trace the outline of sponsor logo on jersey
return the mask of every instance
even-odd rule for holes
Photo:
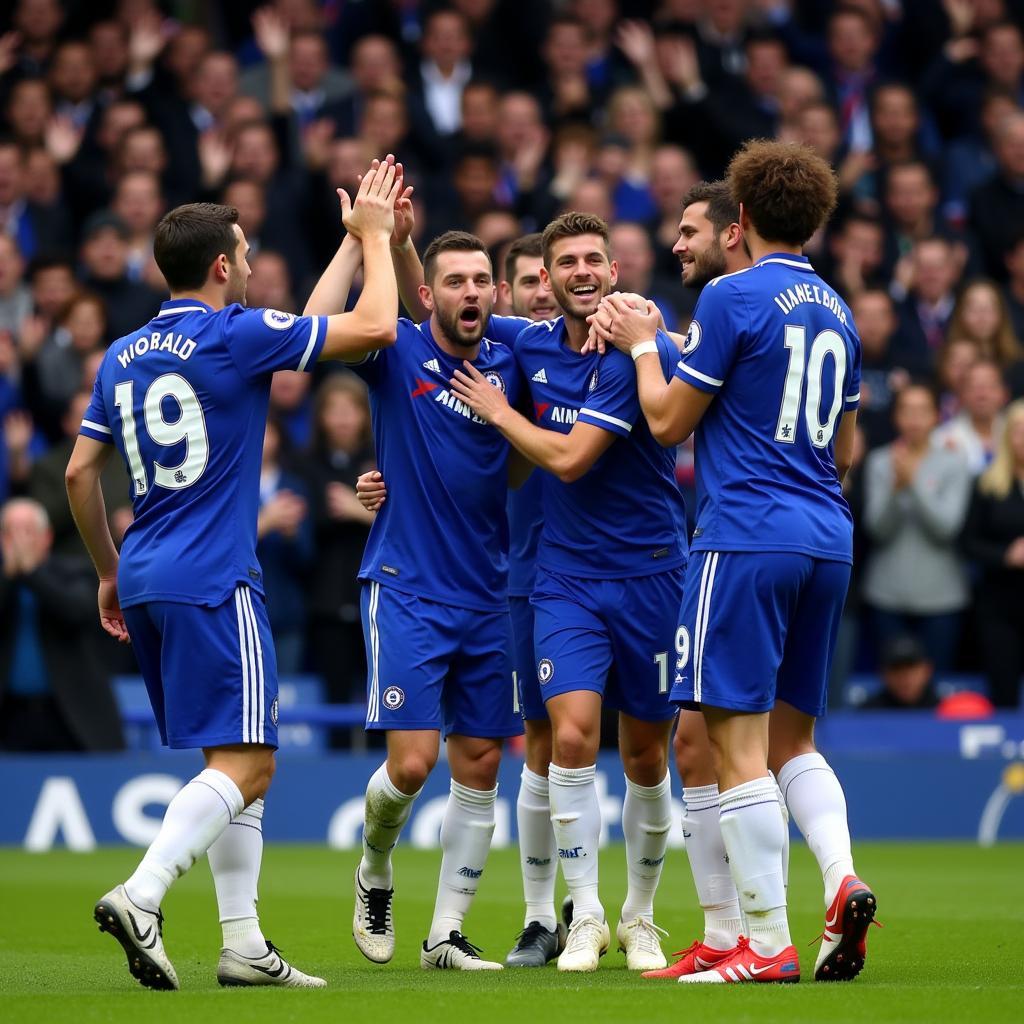
[[[588,386],[588,393],[594,391],[598,385],[599,377],[599,369],[595,368],[591,376]]]
[[[287,330],[294,324],[296,317],[294,314],[274,309],[269,308],[264,310],[263,315],[263,319],[266,325],[271,328],[277,330]]]
[[[405,704],[405,695],[403,690],[397,686],[389,686],[383,691],[382,700],[385,706],[390,710],[394,711],[399,709]]]
[[[270,714],[273,724],[276,726],[279,720],[279,700],[276,695],[271,705]]]
[[[441,385],[432,381],[427,381],[418,377],[415,378],[416,386],[411,393],[411,397],[416,398],[439,389]]]
[[[536,420],[541,420],[546,412],[550,411],[549,421],[553,423],[566,424],[570,425],[575,423],[579,414],[579,410],[574,408],[535,402]]]
[[[441,388],[434,397],[435,402],[439,403],[463,417],[479,424],[484,424],[488,422],[479,416],[465,403],[446,388]],[[435,384],[430,386],[431,391],[439,386]],[[499,375],[492,372],[494,377],[501,379]],[[504,392],[504,384],[502,380],[501,389]],[[494,386],[498,386],[494,381],[490,381]]]
[[[548,383],[548,381],[545,368],[541,367],[531,378],[532,382],[544,383]]]
[[[435,357],[422,364],[423,368],[435,373],[440,373],[441,371],[439,362]]]
[[[506,390],[505,382],[501,374],[493,370],[484,371],[484,377],[487,382],[504,394]]]
[[[466,878],[477,879],[481,877],[483,873],[483,869],[475,869],[468,866],[462,866],[457,872],[458,875]]]
[[[554,666],[552,661],[547,658],[542,658],[538,664],[537,673],[540,684],[543,685],[551,681],[554,675]]]
[[[702,328],[698,321],[692,320],[689,326],[684,344],[682,348],[682,355],[687,355],[693,352],[699,346],[702,335]]]

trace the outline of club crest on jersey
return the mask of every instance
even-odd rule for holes
[[[277,330],[287,330],[292,326],[296,319],[295,315],[290,313],[274,309],[268,308],[263,311],[263,319],[266,325],[271,328]]]
[[[689,326],[684,344],[682,348],[682,355],[687,355],[693,352],[699,346],[702,335],[702,328],[698,321],[692,320]]]
[[[504,394],[506,391],[505,383],[500,373],[492,370],[484,371],[484,376],[485,380]]]
[[[399,686],[390,686],[383,691],[382,700],[384,704],[389,710],[394,711],[399,709],[404,705],[405,699],[404,691]]]
[[[541,685],[550,682],[554,675],[554,666],[552,661],[547,658],[539,660],[537,671],[538,679]]]
[[[597,387],[599,379],[599,372],[598,368],[595,368],[591,376],[588,386],[588,393],[593,392]]]
[[[271,704],[270,713],[271,719],[275,727],[278,723],[279,715],[279,704],[278,697],[275,697]]]

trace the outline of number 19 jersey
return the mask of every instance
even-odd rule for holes
[[[841,416],[859,404],[861,349],[849,308],[814,272],[806,257],[776,253],[759,260],[752,268],[715,279],[702,291],[675,376],[715,397],[695,432],[695,458],[698,506],[692,551],[790,551],[825,559],[852,562],[852,518],[841,489],[834,458],[834,440]]]
[[[255,552],[260,470],[272,372],[279,369],[304,370],[313,368],[325,342],[326,317],[301,317],[271,309],[246,309],[235,303],[219,311],[192,299],[167,301],[149,324],[111,344],[102,363],[79,433],[116,446],[129,470],[134,518],[123,540],[118,581],[121,606],[167,601],[216,607],[226,601],[241,583],[263,594],[262,574]]]

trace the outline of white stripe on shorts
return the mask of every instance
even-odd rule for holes
[[[239,634],[240,659],[242,678],[242,743],[250,743],[249,724],[249,690],[248,661],[246,651],[246,636],[242,606],[241,587],[236,587],[235,596],[235,603]]]
[[[696,654],[694,676],[694,700],[699,703],[702,699],[702,678],[703,656],[710,614],[710,605],[719,556],[718,552],[709,552],[705,567],[706,579],[702,575],[702,590],[701,599],[703,603],[703,611],[697,638],[695,638]]]
[[[257,680],[257,669],[255,655],[255,646],[252,628],[252,622],[249,616],[244,592],[245,588],[241,588],[240,596],[246,640],[246,657],[248,668],[247,684],[248,696],[248,720],[249,738],[247,742],[254,743],[258,742],[258,697],[256,692]]]
[[[379,605],[380,585],[375,581],[371,581],[370,588],[370,597],[368,610],[369,618],[370,654],[371,659],[370,674],[370,687],[367,717],[368,723],[374,723],[379,721],[379,635],[377,621],[377,613]]]
[[[245,587],[243,595],[250,619],[255,643],[255,658],[257,669],[257,674],[254,683],[256,710],[256,734],[253,742],[265,743],[265,683],[262,644],[259,636],[258,623],[253,606],[251,588]]]

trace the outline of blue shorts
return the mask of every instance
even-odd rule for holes
[[[540,691],[545,701],[563,693],[586,689],[602,694],[604,705],[645,721],[668,721],[677,711],[669,699],[672,640],[676,631],[684,574],[683,567],[647,576],[607,580],[570,577],[538,568],[532,602],[535,618],[535,650]]]
[[[768,712],[779,699],[809,715],[820,717],[825,713],[828,679],[840,618],[846,600],[851,568],[849,564],[789,552],[693,552],[689,563],[676,643],[675,680],[671,698],[683,707],[705,705],[748,712]]]
[[[547,720],[548,716],[537,677],[534,649],[534,612],[528,597],[511,596],[510,609],[513,639],[513,665],[518,687],[523,718],[528,721]]]
[[[123,609],[126,624],[148,692],[163,743],[173,748],[198,748],[250,743],[277,747],[278,693],[277,663],[264,598],[246,586],[238,586],[233,596],[217,607],[160,601],[144,603]]]
[[[432,601],[370,581],[364,583],[361,598],[362,620],[368,667],[367,730],[434,730],[472,737],[504,737],[522,734],[523,728],[511,657],[512,644],[509,612],[484,612]]]

